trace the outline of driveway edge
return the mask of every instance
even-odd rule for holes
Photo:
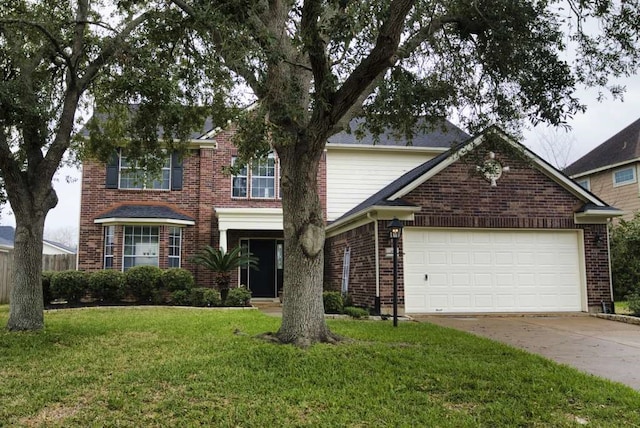
[[[604,319],[631,324],[636,325],[640,325],[640,318],[631,316],[616,314],[611,314],[597,313],[595,314],[590,314],[593,316]]]

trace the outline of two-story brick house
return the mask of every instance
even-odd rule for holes
[[[106,268],[124,270],[137,265],[154,265],[162,268],[183,267],[193,271],[199,285],[211,285],[211,273],[189,261],[205,245],[228,248],[241,244],[247,246],[260,260],[260,274],[249,278],[250,272],[243,271],[241,278],[234,278],[234,283],[250,284],[255,297],[274,297],[282,278],[282,212],[279,191],[279,173],[277,159],[273,157],[244,169],[243,174],[233,177],[223,174],[223,167],[232,164],[236,151],[230,140],[233,131],[216,129],[192,136],[186,156],[182,160],[175,154],[168,156],[160,177],[154,180],[146,179],[142,170],[131,171],[125,155],[120,152],[106,165],[92,161],[83,162],[80,231],[79,268],[83,270],[96,270]],[[320,190],[324,201],[324,180]]]
[[[376,141],[370,134],[359,140],[351,133],[340,133],[329,139],[319,172],[319,190],[328,222],[325,250],[325,283],[328,288],[349,290],[357,305],[376,308],[389,306],[392,280],[386,224],[395,216],[407,223],[400,242],[400,301],[408,312],[537,312],[593,311],[612,299],[607,240],[607,221],[620,213],[527,150],[528,163],[498,151],[475,166],[510,166],[509,171],[496,170],[490,179],[469,173],[473,166],[459,160],[460,151],[483,150],[486,134],[496,135],[514,148],[519,145],[495,129],[472,138],[448,122],[415,136],[411,144],[387,131]],[[234,130],[210,130],[194,136],[184,160],[169,155],[161,177],[145,180],[144,171],[131,172],[126,156],[118,155],[107,165],[86,161],[83,168],[79,262],[80,270],[123,269],[146,263],[166,268],[179,266],[192,270],[199,285],[211,286],[211,274],[188,260],[204,245],[225,247],[245,246],[260,259],[260,271],[239,270],[233,282],[247,285],[256,298],[275,298],[282,283],[284,253],[278,160],[275,156],[253,164],[234,177],[223,174],[223,167],[233,163],[236,150],[230,141]]]
[[[283,259],[283,231],[278,158],[273,154],[266,160],[254,163],[233,177],[223,173],[223,168],[232,164],[237,151],[231,142],[233,128],[222,130],[218,128],[195,133],[190,140],[188,154],[182,159],[175,155],[168,156],[160,177],[147,178],[141,169],[132,171],[124,153],[118,152],[107,165],[88,160],[83,163],[80,231],[79,268],[87,271],[108,268],[125,270],[132,266],[148,264],[163,268],[183,267],[193,271],[199,284],[209,286],[213,277],[204,269],[191,263],[190,258],[205,245],[227,248],[243,245],[260,260],[259,271],[241,270],[233,282],[249,285],[254,297],[274,298],[282,285]],[[451,143],[469,137],[462,131],[448,122],[416,137],[408,147],[407,141],[385,133],[376,141],[369,135],[357,140],[352,133],[341,133],[331,138],[319,169],[319,194],[326,213],[329,199],[329,220],[337,217],[398,176],[430,158],[448,149]],[[327,165],[331,168],[333,180],[327,178]],[[365,178],[373,168],[378,172]]]

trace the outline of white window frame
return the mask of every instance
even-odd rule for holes
[[[280,168],[278,160],[273,153],[270,153],[266,159],[254,161],[254,165],[248,164],[241,170],[245,174],[232,175],[231,180],[231,197],[234,199],[273,200],[280,199]],[[268,180],[273,182],[271,189],[273,195],[265,196],[254,193],[255,189],[258,188],[256,180]],[[274,175],[258,175],[261,168],[266,168],[267,172],[272,169]],[[236,179],[245,179],[245,184],[244,188],[236,185]],[[236,189],[244,189],[244,195],[240,195],[236,193]],[[233,165],[236,163],[237,157],[233,155],[231,163]],[[268,162],[273,162],[272,166],[268,166]],[[261,189],[265,189],[269,187],[261,187]]]
[[[165,163],[157,176],[152,176],[147,173],[146,169],[138,166],[138,161],[133,162],[131,166],[123,164],[129,163],[126,157],[120,151],[118,158],[118,188],[126,190],[159,190],[166,191],[171,190],[171,155],[166,155]],[[140,182],[134,180],[132,185],[128,186],[123,186],[123,172],[130,172],[135,176],[140,177]],[[156,183],[160,183],[160,187],[156,186]]]
[[[248,165],[245,165],[241,171],[245,174],[232,175],[231,180],[231,186],[232,198],[247,199],[249,194],[249,170]],[[245,181],[244,188],[236,185],[236,179],[244,179]],[[236,195],[235,192],[236,189],[244,189],[244,195]],[[235,165],[237,158],[235,155],[232,159],[232,166]]]
[[[257,160],[251,169],[251,199],[276,199],[276,183],[277,169],[275,157],[271,152],[266,159]],[[269,195],[264,195],[265,191],[261,197],[259,193],[255,194],[253,192],[259,190],[265,190],[270,189],[273,193]],[[258,186],[257,182],[271,182],[271,186]],[[265,171],[267,175],[260,175],[261,170]],[[273,165],[269,165],[272,161]],[[272,175],[268,174],[272,171]]]
[[[631,167],[621,168],[616,170],[612,172],[613,187],[616,187],[636,183],[637,181],[636,169],[635,166],[629,166]],[[617,174],[622,172],[626,172],[630,170],[633,176],[629,179],[622,181],[617,181]]]
[[[181,249],[183,232],[183,228],[174,226],[168,226],[168,268],[181,268]],[[174,265],[171,264],[173,260]],[[175,264],[177,260],[177,266]]]
[[[114,263],[115,235],[115,225],[104,226],[104,244],[103,265],[103,269],[114,269],[115,267]],[[107,260],[111,261],[109,267],[108,265]]]
[[[584,178],[582,179],[577,179],[576,182],[578,185],[587,190],[590,191],[590,178]]]
[[[149,265],[159,267],[160,254],[160,226],[140,225],[124,225],[123,230],[122,259],[122,270],[124,271],[134,266]],[[147,244],[148,251],[152,254],[145,254],[145,249],[141,246],[140,250],[143,254],[136,254],[138,250],[136,247],[138,244]],[[128,229],[132,231],[133,243],[127,244]],[[146,259],[152,263],[136,263],[136,259]],[[129,266],[127,261],[133,259],[133,263]],[[132,254],[127,254],[128,247],[130,247]],[[141,242],[135,242],[136,238],[141,238]],[[149,242],[145,242],[144,238],[148,238]],[[155,263],[151,260],[155,258]],[[155,242],[152,241],[155,236]],[[155,234],[151,233],[155,230]],[[151,247],[155,244],[155,248]]]

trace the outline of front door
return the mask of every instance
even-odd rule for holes
[[[258,266],[259,270],[253,270],[241,269],[241,283],[246,284],[252,293],[252,297],[257,298],[275,298],[282,285],[283,259],[283,246],[282,241],[270,239],[250,239],[246,240],[242,240],[241,245],[246,246],[253,256],[258,257]]]

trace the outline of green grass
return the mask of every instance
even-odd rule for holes
[[[621,314],[625,315],[627,314],[631,314],[631,312],[629,308],[629,303],[626,301],[616,301],[615,304],[615,310],[617,314]]]
[[[640,394],[628,388],[490,341],[425,323],[402,323],[394,330],[390,322],[337,320],[330,323],[332,330],[354,340],[337,346],[317,345],[305,350],[263,342],[252,336],[279,328],[279,320],[254,311],[228,311],[169,308],[60,310],[46,314],[46,331],[35,333],[9,333],[0,329],[0,426],[220,426],[263,427],[289,426],[412,427],[422,426],[455,427],[497,426],[581,426],[577,421],[588,421],[588,426],[640,426]],[[9,308],[0,305],[0,324],[6,325]]]

